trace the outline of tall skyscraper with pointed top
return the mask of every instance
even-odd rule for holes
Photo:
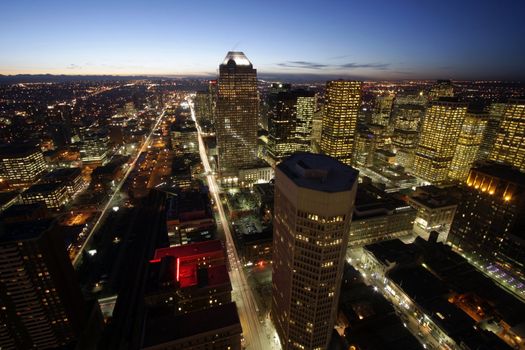
[[[326,87],[326,98],[325,112],[322,122],[322,129],[320,147],[322,153],[333,157],[348,165],[352,164],[352,156],[355,145],[357,122],[361,101],[361,95],[362,83],[357,81],[333,80],[335,81],[328,81]]]
[[[219,162],[219,173],[222,179],[237,177],[238,170],[252,166],[257,158],[258,100],[257,77],[256,70],[243,52],[231,52],[227,54],[219,69],[216,128]]]

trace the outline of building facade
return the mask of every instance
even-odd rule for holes
[[[471,167],[476,160],[483,136],[484,131],[488,121],[482,116],[474,114],[468,113],[464,120],[459,136],[455,152],[451,164],[449,172],[449,179],[461,182],[466,180]]]
[[[422,124],[419,143],[415,153],[413,171],[416,176],[427,182],[439,184],[447,181],[450,168],[456,149],[457,144],[467,109],[466,105],[458,101],[441,99],[431,103],[427,110]]]
[[[352,165],[352,157],[355,145],[356,132],[358,116],[361,105],[361,98],[362,82],[353,81],[336,80],[327,82],[326,88],[325,105],[325,112],[323,116],[320,146],[321,153],[335,158],[348,165]]]
[[[348,233],[356,192],[358,172],[331,157],[306,153],[296,153],[277,166],[276,173],[272,278],[272,315],[283,349],[301,349],[306,350],[327,349],[337,315],[339,293],[348,239]]]
[[[525,172],[525,100],[522,99],[509,101],[507,105],[489,159],[500,162],[506,163],[519,169],[520,171]]]
[[[0,237],[0,305],[0,318],[3,325],[0,329],[0,348],[5,349],[39,349],[59,347],[69,345],[77,339],[85,324],[86,309],[80,288],[75,281],[75,275],[60,234],[52,230],[49,221],[41,220],[14,224],[5,226]]]
[[[424,112],[424,106],[413,104],[395,104],[393,111],[393,125],[392,148],[396,155],[396,162],[409,171],[412,169],[414,161],[414,154],[418,145],[420,125]]]
[[[46,166],[42,152],[34,147],[26,146],[5,146],[0,149],[0,174],[2,181],[7,181],[10,186],[17,187],[30,184],[36,180],[45,170]]]

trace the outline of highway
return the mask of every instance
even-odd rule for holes
[[[196,123],[198,134],[199,151],[207,179],[209,189],[217,206],[218,215],[225,234],[227,252],[231,271],[230,275],[233,291],[233,298],[237,305],[245,342],[245,347],[250,350],[260,350],[281,349],[271,340],[276,331],[271,329],[271,323],[259,318],[258,313],[259,310],[254,297],[243,270],[243,266],[235,248],[232,235],[219,194],[219,188],[215,178],[212,173],[202,136],[202,130],[196,121],[195,114],[192,102],[188,100],[191,111],[192,118]]]
[[[119,194],[122,187],[131,172],[134,168],[139,157],[141,153],[145,151],[150,143],[151,137],[160,124],[162,120],[165,115],[165,110],[159,116],[156,121],[153,127],[147,137],[141,148],[138,152],[119,183],[117,185],[113,193],[108,200],[101,213],[91,228],[91,229],[84,240],[77,254],[73,260],[73,265],[75,268],[81,260],[82,255],[83,251],[87,248],[89,243],[93,236],[96,232],[99,227],[104,221],[107,216],[108,211],[113,207],[113,203]]]

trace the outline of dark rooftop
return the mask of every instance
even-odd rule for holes
[[[19,145],[6,145],[0,146],[0,157],[5,158],[13,158],[24,157],[39,151],[34,145],[21,144]]]
[[[0,243],[6,242],[31,240],[40,237],[42,233],[48,230],[51,226],[53,220],[47,219],[43,220],[29,221],[24,222],[20,222],[10,225],[6,225],[0,224]]]
[[[507,165],[499,163],[491,162],[487,162],[487,163],[474,166],[471,170],[499,178],[506,181],[515,183],[520,185],[525,186],[525,174],[517,169]]]
[[[358,171],[351,167],[342,163],[334,158],[324,155],[300,152],[292,155],[279,164],[278,168],[294,182],[297,186],[324,192],[333,192],[350,191],[358,177]]]
[[[147,318],[142,343],[143,348],[151,347],[189,337],[196,336],[200,334],[229,327],[237,327],[239,334],[241,330],[240,322],[235,303],[228,303],[223,305],[218,306],[181,315],[152,318]]]
[[[43,193],[50,192],[54,191],[63,186],[63,184],[56,182],[52,182],[50,183],[41,183],[35,184],[28,188],[24,193],[28,194],[29,193]]]
[[[41,181],[46,181],[68,179],[70,178],[79,176],[81,173],[81,168],[59,168],[61,169],[56,169],[46,174],[42,177]]]
[[[219,240],[209,240],[211,241],[197,242],[185,245],[166,248],[160,248],[155,251],[154,259],[159,259],[165,256],[183,257],[202,254],[219,251],[223,251],[222,242]]]

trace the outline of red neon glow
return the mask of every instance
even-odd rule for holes
[[[176,263],[176,280],[179,281],[180,277],[180,260],[181,259],[177,258]]]
[[[153,259],[149,260],[149,263],[160,263],[161,259],[159,258],[157,259]]]

